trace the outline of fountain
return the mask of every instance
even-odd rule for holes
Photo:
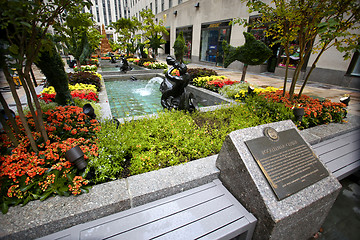
[[[116,65],[116,67],[120,67],[120,71],[124,73],[128,72],[126,71],[131,71],[132,69],[132,68],[129,64],[125,57],[121,57],[120,60],[120,65]]]
[[[149,80],[149,81],[144,88],[142,88],[134,89],[133,92],[136,93],[140,94],[142,96],[149,96],[154,91],[158,91],[158,85],[159,85],[163,82],[163,78],[159,77],[155,77]]]

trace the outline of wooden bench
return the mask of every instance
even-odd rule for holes
[[[227,190],[218,179],[214,181],[196,188],[134,208],[73,227],[41,238],[42,240],[49,239],[127,239],[133,240],[138,239],[227,239],[251,240],[256,222],[255,217],[246,210]]]
[[[352,174],[360,169],[360,129],[358,129],[339,136],[319,143],[312,146],[313,150],[320,159],[329,169],[334,175],[336,177],[340,180]]]

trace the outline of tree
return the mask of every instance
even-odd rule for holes
[[[186,50],[187,48],[185,42],[185,40],[183,36],[183,32],[181,31],[177,37],[174,43],[174,47],[173,45],[176,60],[180,62],[183,62],[183,58]]]
[[[139,41],[141,37],[140,35],[135,33],[140,29],[141,25],[141,24],[136,17],[132,17],[131,19],[124,18],[120,18],[117,22],[113,22],[109,25],[114,28],[119,35],[120,43],[121,41],[120,47],[122,50],[126,50],[128,54],[131,53],[135,53],[137,49],[137,41]]]
[[[70,93],[68,82],[68,77],[65,71],[64,67],[64,63],[60,55],[57,51],[54,44],[50,42],[52,45],[50,49],[44,48],[40,51],[40,55],[38,60],[35,63],[43,73],[46,77],[49,84],[54,87],[56,93],[55,102],[61,105],[66,105],[73,102],[72,97]]]
[[[90,29],[92,29],[94,24],[93,20],[91,18],[93,14],[87,13],[83,13],[82,10],[83,6],[79,5],[74,7],[69,10],[66,17],[65,26],[66,26],[65,31],[66,34],[61,34],[62,40],[65,44],[70,54],[74,56],[78,66],[84,63],[86,59],[90,57],[91,53],[91,46],[89,42]],[[100,33],[99,35],[95,36],[95,42],[98,37],[97,47],[99,45],[99,41],[101,37]],[[92,31],[91,33],[93,34],[96,32]]]
[[[4,0],[0,2],[0,26],[1,32],[0,37],[2,41],[0,55],[1,60],[0,63],[7,81],[10,87],[14,99],[16,103],[17,111],[32,149],[38,153],[38,148],[23,112],[22,106],[12,78],[9,69],[14,67],[16,68],[25,91],[29,107],[35,123],[36,131],[40,133],[45,142],[49,139],[42,118],[42,113],[39,101],[38,101],[36,92],[30,78],[30,74],[31,66],[38,56],[40,50],[47,41],[46,34],[51,26],[58,29],[62,26],[57,20],[64,18],[64,11],[80,4],[89,4],[89,1],[73,0],[57,0],[44,2],[40,1],[16,0],[18,1]]]
[[[245,82],[245,77],[248,65],[259,65],[265,62],[272,54],[271,49],[266,46],[262,41],[256,39],[251,33],[243,32],[245,39],[245,44],[242,46],[236,48],[232,46],[225,41],[224,40],[222,44],[224,52],[224,68],[228,67],[233,61],[238,60],[244,64],[243,69],[242,75],[241,82]]]
[[[163,38],[163,34],[169,35],[167,34],[169,34],[165,27],[163,25],[163,21],[159,19],[159,24],[155,24],[154,20],[156,16],[152,13],[151,9],[147,9],[140,12],[140,15],[142,19],[143,19],[142,24],[143,37],[147,38],[147,42],[150,47],[153,51],[153,58],[156,58],[156,56],[158,52],[158,48],[163,48],[160,46],[166,43],[166,42]]]
[[[359,1],[355,0],[302,0],[298,1],[294,0],[275,0],[273,5],[269,5],[259,0],[246,1],[244,0],[249,8],[250,12],[259,12],[262,16],[259,22],[254,24],[267,25],[266,36],[274,40],[273,44],[279,43],[284,49],[287,58],[286,65],[286,71],[284,83],[284,93],[285,93],[291,42],[297,41],[299,50],[299,60],[293,75],[291,85],[289,90],[290,100],[293,100],[296,83],[303,67],[310,55],[320,51],[307,75],[302,88],[301,93],[306,84],[311,73],[323,52],[333,46],[340,51],[345,52],[345,57],[348,57],[350,52],[358,47],[359,37],[356,33],[359,28],[359,5]]]

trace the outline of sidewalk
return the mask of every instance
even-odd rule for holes
[[[2,70],[0,70],[0,90],[2,95],[12,111],[17,112],[15,101],[9,88],[7,87],[9,86],[7,81]],[[32,67],[33,71],[38,87],[35,88],[35,89],[38,95],[41,91],[42,91],[44,82],[44,76],[40,70],[34,65]],[[27,101],[25,92],[23,87],[21,86],[17,89],[17,93],[23,106],[27,105]],[[0,103],[0,109],[4,109],[3,108]]]
[[[341,87],[333,85],[329,85],[321,83],[309,82],[305,88],[303,94],[313,97],[325,98],[335,102],[339,102],[339,99],[345,94],[349,94],[351,98],[348,108],[348,114],[360,116],[360,90]],[[278,88],[283,88],[283,77],[274,76],[272,73],[267,72],[259,74],[255,73],[247,72],[246,77],[246,81],[259,87],[264,87],[270,86]],[[240,81],[242,73],[241,70],[228,69],[219,67],[211,66],[209,64],[193,63],[188,64],[188,68],[208,68],[217,71],[218,75],[224,75],[228,77],[232,80],[236,80]],[[1,91],[2,94],[6,101],[13,110],[16,111],[16,107],[11,92],[7,92]],[[33,71],[37,82],[39,86],[43,81],[44,76],[36,66],[33,66]],[[26,97],[22,86],[17,91],[22,103],[26,105]],[[0,73],[0,88],[6,87],[8,85],[2,71]],[[302,82],[300,80],[296,87],[295,93],[299,91]],[[158,62],[165,62],[165,57],[158,57]],[[292,82],[288,81],[287,86],[287,91],[291,83]],[[41,87],[37,89],[40,93]],[[68,69],[67,64],[64,69]]]
[[[303,94],[313,97],[324,98],[328,99],[334,102],[339,102],[339,99],[345,94],[349,94],[351,98],[348,108],[348,114],[360,116],[360,90],[356,89],[346,88],[339,86],[331,85],[320,83],[312,82],[308,82],[304,90]],[[284,81],[283,77],[276,76],[272,73],[268,72],[258,74],[256,73],[252,73],[248,71],[246,74],[245,82],[246,81],[259,87],[264,88],[270,86],[278,88],[283,88]],[[242,73],[240,69],[238,70],[223,68],[222,67],[210,66],[209,64],[193,63],[187,64],[188,68],[207,68],[215,70],[219,75],[224,75],[228,77],[232,80],[240,81],[241,79]],[[295,93],[298,93],[301,87],[302,81],[298,81],[295,89]],[[166,62],[165,57],[162,56],[157,60],[161,62]],[[288,79],[287,86],[287,90],[289,90],[291,83]]]

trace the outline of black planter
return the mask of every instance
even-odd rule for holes
[[[295,117],[296,122],[301,122],[304,115],[304,108],[294,108],[293,111],[293,113]]]
[[[84,158],[84,154],[79,146],[76,146],[72,148],[65,153],[65,157],[69,162],[74,163],[76,167],[80,170],[86,169],[87,163]]]
[[[84,105],[83,108],[83,112],[87,115],[91,117],[93,119],[97,118],[96,117],[96,114],[94,113],[94,109],[91,105],[91,104],[88,103]]]

